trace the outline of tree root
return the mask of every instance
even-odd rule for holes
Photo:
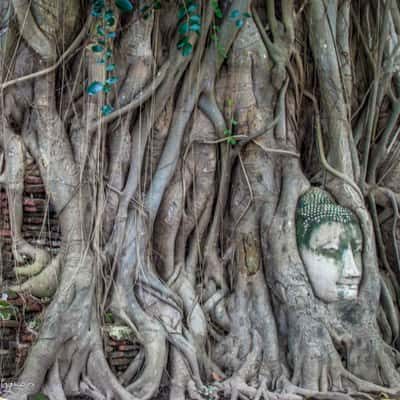
[[[354,381],[354,375],[363,379],[360,383],[361,388],[356,381],[355,384],[360,392],[369,391],[368,386],[365,390],[365,381],[400,389],[400,375],[396,368],[400,362],[400,355],[398,351],[388,345],[381,337],[379,332],[370,331],[367,336],[361,336],[362,332],[357,330],[352,334],[363,338],[359,343],[355,342],[348,350],[347,365],[347,369],[349,371],[349,381]]]
[[[58,254],[48,265],[47,267],[38,274],[32,277],[23,283],[19,284],[11,285],[10,289],[18,293],[23,292],[27,292],[34,296],[41,298],[46,297],[51,297],[55,292],[57,288],[61,270],[61,254]]]
[[[46,266],[50,260],[50,256],[47,251],[39,248],[34,247],[24,240],[17,243],[13,248],[14,257],[17,263],[24,263],[26,255],[27,256],[34,261],[29,264],[19,267],[15,267],[15,273],[17,278],[26,277],[30,277],[39,274]]]
[[[399,333],[399,325],[400,327],[398,315],[396,310],[394,304],[390,291],[383,276],[381,274],[381,298],[382,306],[386,315],[391,328],[394,340],[398,339]]]
[[[120,384],[125,385],[129,384],[138,372],[142,366],[144,362],[144,352],[142,347],[141,347],[138,354],[136,356],[126,370],[119,378]]]
[[[356,377],[347,371],[343,371],[343,377],[353,382],[358,388],[354,391],[323,391],[319,391],[302,388],[290,382],[286,376],[282,375],[278,380],[276,391],[272,392],[268,390],[267,378],[263,378],[259,380],[260,384],[257,388],[252,385],[247,383],[243,377],[236,375],[222,382],[214,383],[214,387],[232,400],[242,399],[255,400],[267,399],[268,400],[300,400],[304,398],[310,398],[324,400],[350,400],[361,397],[370,398],[368,393],[375,394],[383,394],[397,398],[400,392],[400,389],[390,389],[364,381]]]
[[[264,397],[264,399],[271,400],[302,400],[302,396],[295,393],[284,393],[272,392],[268,391],[267,386],[266,380],[262,378],[260,386],[256,388],[248,384],[245,380],[240,377],[234,376],[223,382],[215,384],[214,385],[218,390],[223,391],[224,396],[226,397],[230,396],[230,400],[236,400],[240,398],[250,399],[255,400],[259,400]]]
[[[132,394],[143,400],[151,399],[158,390],[168,353],[165,336],[163,332],[149,332],[146,335],[146,343],[144,343],[145,355],[145,363],[141,374],[134,382],[127,386],[127,390]]]
[[[368,396],[368,393],[377,394],[382,394],[397,397],[400,389],[391,389],[368,382],[362,380],[356,377],[352,374],[344,370],[343,373],[343,377],[353,382],[357,387],[357,391],[344,391],[343,388],[339,391],[318,391],[305,389],[293,384],[283,377],[279,385],[282,393],[291,393],[310,398],[332,400],[349,400],[355,397],[360,397],[361,395]]]
[[[122,400],[142,400],[145,398],[137,397],[131,393],[124,387],[121,384],[110,369],[105,358],[102,347],[98,344],[89,356],[86,380],[82,381],[88,385],[90,390],[90,382],[93,383],[91,390],[95,388],[101,393],[105,393],[104,400],[111,400],[115,398]]]
[[[52,400],[67,400],[64,392],[62,386],[59,369],[59,364],[57,360],[54,364],[49,373],[48,383],[45,386],[43,390],[46,395]]]
[[[345,388],[351,387],[355,387],[356,391],[370,393],[385,393],[389,395],[398,395],[400,388],[389,388],[372,383],[361,379],[357,377],[342,366],[339,360],[331,360],[329,365],[319,364],[319,383],[318,387],[323,390],[306,389],[296,389],[295,393],[307,395],[317,393],[329,393],[337,391],[340,392],[345,391]],[[313,388],[313,380],[311,376],[305,376],[303,372],[303,381],[296,370],[291,384],[285,385],[285,390],[291,389],[299,384],[302,386]],[[347,381],[347,385],[343,386],[343,380]],[[307,370],[312,372],[312,364],[311,366],[311,370]]]

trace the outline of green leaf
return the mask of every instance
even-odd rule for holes
[[[107,50],[105,54],[107,58],[110,58],[112,55],[112,51],[111,50]]]
[[[201,29],[201,25],[197,24],[194,24],[190,25],[190,30],[195,32],[199,32]]]
[[[229,144],[234,145],[238,142],[237,141],[235,138],[231,137],[229,137],[227,141]]]
[[[107,33],[107,38],[114,39],[116,38],[116,32],[115,31]]]
[[[103,92],[106,94],[109,94],[111,91],[111,87],[107,84],[105,84],[103,88]]]
[[[180,6],[178,10],[178,20],[181,20],[186,14],[186,8],[182,6]]]
[[[231,118],[231,121],[230,121],[232,125],[236,126],[238,123],[238,121],[233,118]]]
[[[115,4],[121,11],[125,12],[129,12],[133,11],[133,7],[132,3],[128,0],[115,0]]]
[[[232,135],[232,131],[229,129],[225,129],[223,133],[224,133],[224,135],[228,136]]]
[[[226,57],[227,59],[227,53],[225,47],[224,47],[218,43],[217,46],[218,54],[225,59]]]
[[[110,105],[104,105],[101,110],[102,110],[102,115],[105,116],[109,114],[113,111],[113,107]]]
[[[105,59],[103,58],[98,58],[97,57],[96,62],[100,64],[104,64],[105,63]]]
[[[102,45],[96,44],[97,45],[93,45],[91,48],[92,51],[96,53],[101,52],[105,49],[104,48]]]
[[[0,301],[0,307],[4,307],[9,308],[10,306],[10,305],[7,301],[1,300]]]
[[[193,49],[193,48],[192,44],[188,42],[188,43],[185,44],[182,49],[182,55],[184,56],[188,56],[192,53]]]
[[[92,9],[91,14],[92,16],[97,17],[97,18],[102,16],[102,10],[100,9]]]
[[[178,50],[179,49],[184,47],[188,42],[188,38],[187,36],[183,36],[179,41],[177,45]]]
[[[230,15],[230,18],[236,18],[240,16],[241,14],[239,10],[236,9],[232,11]]]
[[[105,33],[103,27],[101,25],[97,25],[97,30],[96,28],[98,35],[103,36],[105,36]]]
[[[239,29],[240,28],[244,25],[244,21],[240,19],[236,20],[236,25]]]
[[[188,12],[191,13],[192,13],[197,10],[199,6],[196,4],[191,4],[188,8]]]
[[[150,10],[150,7],[147,5],[143,6],[140,10],[142,13],[146,13],[146,11]]]
[[[112,324],[114,322],[114,318],[112,313],[113,312],[109,311],[105,313],[105,321],[108,323]]]
[[[115,64],[110,64],[106,66],[106,70],[107,72],[111,72],[111,71],[115,70],[116,66]]]
[[[178,30],[180,34],[184,34],[188,32],[189,30],[189,24],[186,22],[184,22],[179,25]]]
[[[119,81],[119,77],[114,76],[112,77],[111,77],[106,80],[106,84],[108,85],[112,85],[118,82]]]
[[[31,400],[49,400],[49,399],[45,394],[41,393],[38,393],[34,395],[31,398]]]
[[[218,18],[223,18],[223,14],[221,9],[217,0],[213,0],[211,4],[214,11],[214,15]]]
[[[97,94],[98,93],[103,90],[103,86],[104,86],[101,82],[95,81],[88,86],[87,91],[87,92],[89,96],[93,96]]]
[[[4,309],[0,309],[0,320],[10,320],[12,315],[11,311],[9,310]]]
[[[112,9],[108,9],[105,14],[104,17],[106,20],[109,19],[113,18],[114,17],[114,13]]]
[[[161,0],[155,0],[153,4],[153,8],[154,10],[158,10],[161,9]]]
[[[241,15],[246,18],[250,18],[253,16],[247,12],[246,12]]]
[[[189,22],[200,23],[201,21],[201,17],[198,15],[192,15],[189,20],[191,21]]]
[[[115,20],[112,16],[110,19],[109,17],[106,21],[106,25],[107,27],[111,27],[115,24]]]
[[[17,298],[18,296],[17,292],[15,292],[9,289],[9,290],[6,291],[3,295],[7,296],[9,298]]]

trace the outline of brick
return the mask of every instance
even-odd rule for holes
[[[18,328],[20,324],[19,323],[18,321],[10,320],[0,320],[0,328]]]
[[[127,351],[138,350],[139,348],[139,346],[137,345],[127,345],[123,344],[118,346],[118,350],[123,351]]]
[[[35,336],[33,335],[28,334],[25,334],[21,335],[21,341],[25,343],[29,343],[34,341],[35,340]]]
[[[110,360],[110,364],[113,366],[117,366],[128,365],[130,364],[132,360],[127,358],[115,358],[117,359],[112,359]]]

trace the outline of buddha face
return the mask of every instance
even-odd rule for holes
[[[319,298],[327,303],[342,300],[353,300],[357,298],[361,279],[362,265],[361,257],[362,247],[362,235],[359,227],[356,223],[328,222],[322,222],[312,227],[308,241],[300,246],[300,254],[315,294]]]

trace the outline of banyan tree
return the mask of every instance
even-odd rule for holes
[[[82,396],[98,400],[195,399],[297,399],[308,398],[345,399],[382,394],[395,396],[400,390],[399,315],[400,265],[399,243],[400,163],[400,2],[392,0],[0,0],[0,185],[6,194],[14,264],[13,277],[2,281],[2,306],[10,293],[49,299],[37,337],[22,368],[5,398],[12,400],[41,395],[53,400]],[[32,163],[39,169],[47,198],[60,226],[61,246],[55,255],[23,236],[24,213],[23,204],[25,170]],[[104,331],[111,324],[127,330],[140,349],[124,373],[116,377],[105,356]]]

